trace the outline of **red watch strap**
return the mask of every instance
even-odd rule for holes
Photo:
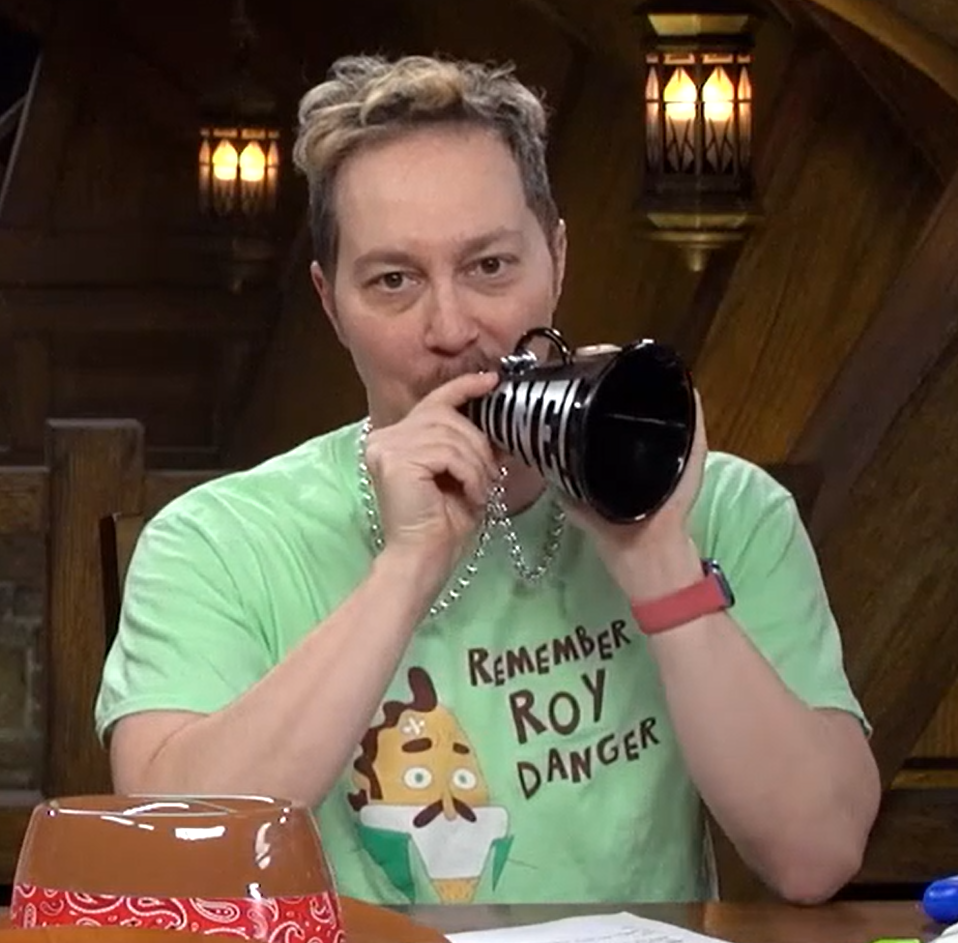
[[[633,615],[641,631],[645,634],[654,634],[681,625],[701,616],[723,610],[728,607],[728,600],[720,579],[716,573],[710,572],[697,582],[663,597],[645,602],[633,602],[631,607]]]

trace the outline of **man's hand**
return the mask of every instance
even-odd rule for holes
[[[695,392],[696,418],[694,439],[689,458],[677,488],[662,506],[645,520],[632,524],[611,524],[590,508],[580,505],[569,508],[569,513],[574,522],[591,535],[599,554],[609,571],[627,594],[635,600],[648,595],[644,588],[646,577],[655,584],[654,595],[661,594],[656,560],[667,558],[673,561],[688,560],[688,584],[701,577],[699,560],[688,533],[688,517],[700,490],[708,445],[701,397]],[[671,588],[679,589],[682,582]]]
[[[488,496],[498,476],[498,466],[486,435],[457,410],[463,403],[490,392],[499,380],[495,373],[463,375],[436,389],[413,408],[406,417],[393,425],[370,431],[365,458],[376,491],[386,545],[429,557],[443,573],[452,570],[465,544],[482,519]]]

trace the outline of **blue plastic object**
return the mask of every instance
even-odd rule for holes
[[[922,900],[922,906],[927,916],[938,922],[949,924],[958,922],[958,874],[934,881],[925,890]]]

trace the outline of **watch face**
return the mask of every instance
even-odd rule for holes
[[[735,603],[735,599],[733,591],[727,578],[718,562],[713,559],[703,559],[703,571],[707,574],[715,574],[726,600],[727,606],[730,609]]]

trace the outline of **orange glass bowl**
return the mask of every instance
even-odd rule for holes
[[[85,796],[49,800],[34,808],[18,860],[11,903],[11,922],[20,928],[70,925],[182,930],[194,933],[217,933],[265,943],[343,943],[342,912],[313,817],[307,809],[285,801],[263,797]]]

